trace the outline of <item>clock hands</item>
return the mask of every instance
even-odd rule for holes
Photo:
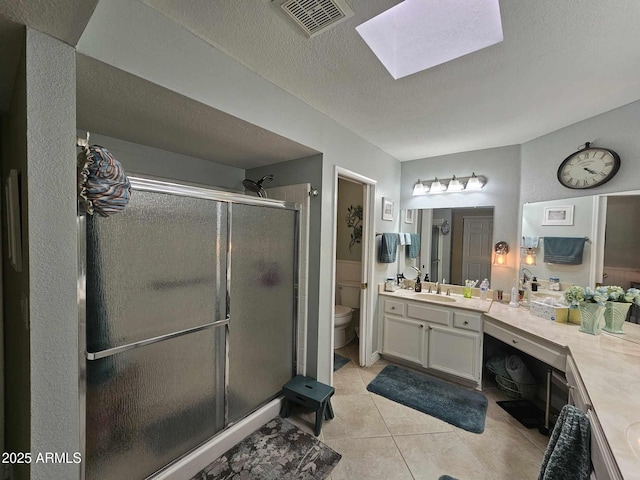
[[[593,170],[586,167],[584,167],[584,170],[588,172],[593,175],[597,174],[597,172]]]

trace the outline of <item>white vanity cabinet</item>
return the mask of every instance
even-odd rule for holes
[[[385,297],[381,297],[381,312],[383,319],[383,353],[419,366],[471,381],[480,386],[482,344],[482,313],[416,301]]]
[[[571,356],[567,356],[566,373],[567,382],[569,386],[569,403],[577,407],[581,410],[586,413],[591,425],[591,459],[593,467],[592,479],[603,480],[622,480],[622,475],[618,468],[595,411],[592,406],[586,389],[581,379],[577,368]]]

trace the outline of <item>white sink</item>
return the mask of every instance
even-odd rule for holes
[[[415,296],[416,299],[431,301],[447,303],[455,303],[456,299],[446,295],[429,293],[416,293]]]

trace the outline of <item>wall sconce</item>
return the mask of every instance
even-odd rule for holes
[[[504,241],[500,241],[495,244],[494,250],[495,254],[494,259],[494,265],[503,266],[507,264],[507,255],[509,251],[508,244]]]
[[[450,178],[440,180],[436,177],[434,180],[426,181],[418,180],[413,189],[413,195],[416,196],[429,194],[456,192],[476,191],[482,189],[486,182],[486,177],[481,176],[477,176],[473,172],[471,177],[457,177],[454,175]]]
[[[522,263],[528,266],[535,266],[536,264],[536,255],[535,251],[531,248],[527,248],[523,251],[522,262]]]

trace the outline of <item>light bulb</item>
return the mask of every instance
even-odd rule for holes
[[[425,195],[427,191],[423,183],[419,180],[418,181],[414,186],[413,191],[413,196]]]
[[[473,172],[472,175],[469,179],[466,186],[466,190],[480,190],[483,186],[483,184]]]
[[[432,193],[441,193],[444,191],[444,187],[436,177],[433,183],[431,184],[429,192]]]
[[[447,188],[447,192],[458,192],[463,190],[463,186],[459,181],[454,175],[452,179],[450,181]]]

